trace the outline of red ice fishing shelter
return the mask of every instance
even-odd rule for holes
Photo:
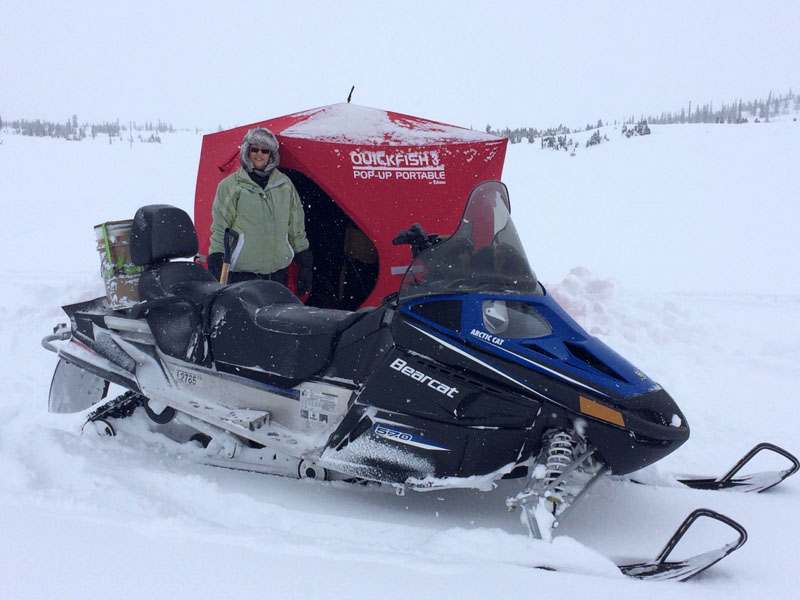
[[[211,209],[217,185],[223,178],[239,168],[239,146],[245,133],[254,126],[266,127],[276,135],[280,144],[280,170],[292,179],[304,204],[307,232],[314,258],[315,269],[311,295],[306,301],[308,305],[351,310],[379,304],[383,297],[397,290],[411,258],[409,247],[391,245],[396,234],[418,221],[428,233],[451,234],[457,226],[470,191],[483,180],[500,179],[508,140],[488,134],[388,111],[342,103],[296,113],[208,135],[203,140],[195,198],[195,221],[202,258],[207,254],[210,239]]]

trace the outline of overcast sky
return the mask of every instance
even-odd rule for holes
[[[90,1],[0,0],[0,117],[64,120],[76,113],[81,121],[163,119],[177,126],[209,128],[230,127],[345,100],[352,84],[356,86],[353,102],[471,127],[580,125],[597,120],[674,110],[687,105],[767,97],[768,92],[800,91],[800,4],[797,0],[748,2],[742,1],[513,2],[408,0],[402,2],[222,1]]]

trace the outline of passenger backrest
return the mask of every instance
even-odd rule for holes
[[[196,263],[183,261],[167,262],[172,258],[191,258],[198,252],[198,242],[196,232],[190,216],[183,210],[169,205],[155,204],[142,207],[136,212],[133,222],[131,234],[131,256],[133,263],[147,267],[140,277],[139,292],[141,300],[151,300],[163,298],[176,293],[175,286],[189,282],[214,282],[214,278],[205,268]]]
[[[175,258],[186,258],[194,256],[198,251],[198,242],[196,232],[190,216],[183,209],[163,204],[155,204],[142,207],[136,212],[133,222],[131,234],[131,258],[135,265],[151,265]]]

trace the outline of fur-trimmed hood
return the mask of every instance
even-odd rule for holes
[[[249,173],[254,170],[254,166],[249,156],[251,145],[271,149],[270,160],[264,171],[268,174],[277,167],[280,161],[279,152],[279,143],[275,135],[266,128],[258,127],[249,130],[243,139],[240,149],[240,161],[243,168]]]

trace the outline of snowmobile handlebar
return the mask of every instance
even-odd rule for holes
[[[427,234],[419,223],[415,223],[407,230],[398,232],[397,236],[392,240],[392,245],[403,245],[407,244],[411,246],[412,256],[414,259],[421,253],[437,243],[440,239],[438,234]]]

